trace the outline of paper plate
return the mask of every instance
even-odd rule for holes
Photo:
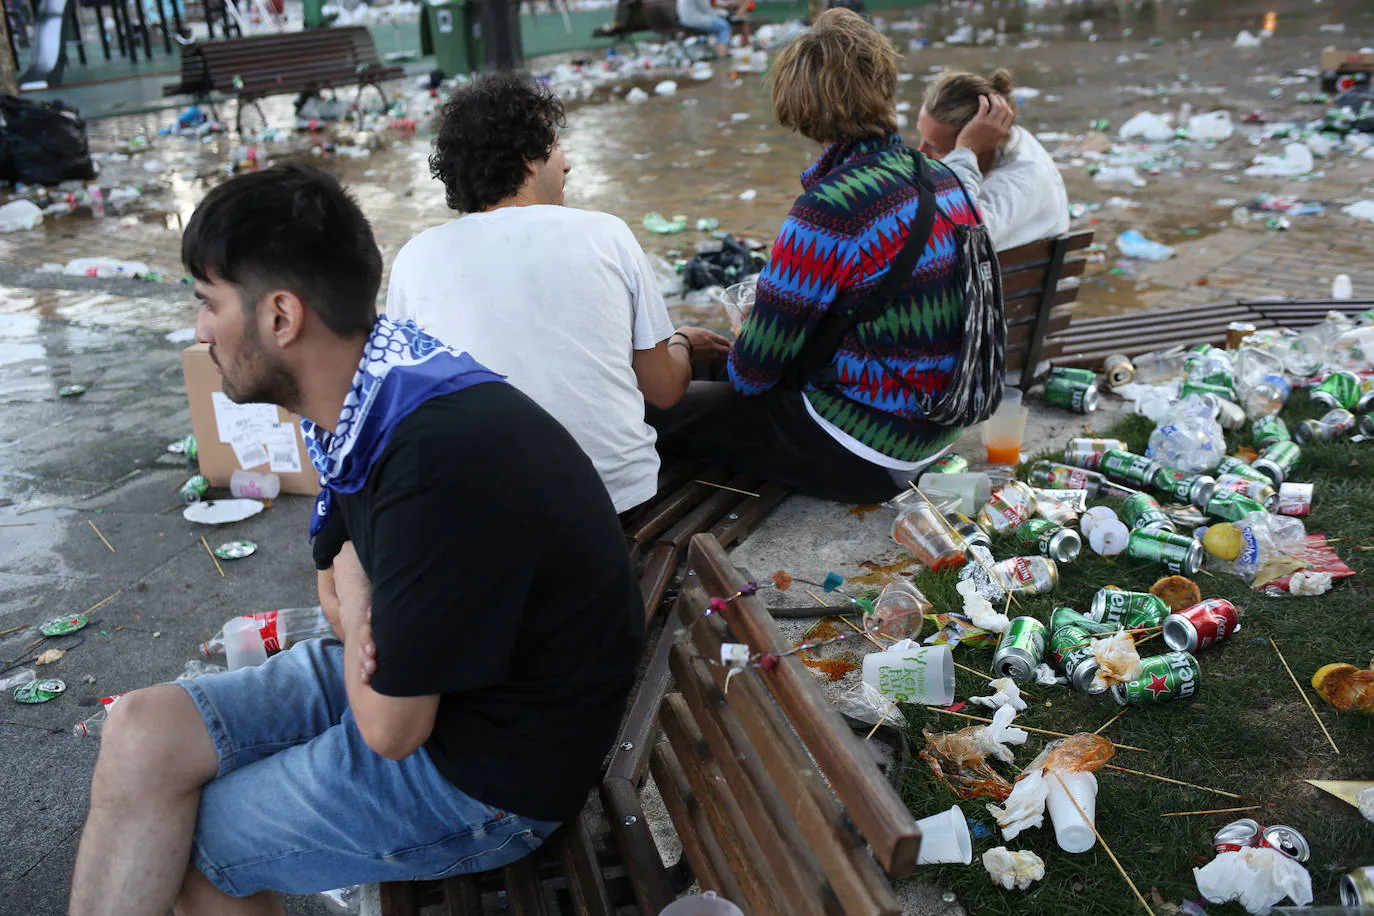
[[[205,524],[218,525],[241,521],[262,512],[265,507],[261,501],[250,499],[223,499],[199,501],[188,505],[182,516],[189,521]]]

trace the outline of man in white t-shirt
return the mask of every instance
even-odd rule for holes
[[[655,495],[659,465],[653,429],[644,421],[645,402],[665,408],[676,404],[690,382],[693,360],[706,361],[727,353],[729,341],[709,330],[686,327],[674,330],[647,257],[624,222],[611,215],[563,206],[565,174],[570,170],[557,138],[565,118],[559,99],[525,75],[499,71],[459,88],[446,105],[430,163],[432,173],[445,184],[449,207],[467,215],[417,235],[399,253],[393,265],[386,310],[390,318],[411,321],[502,375],[561,422],[592,460],[619,513],[636,507]]]

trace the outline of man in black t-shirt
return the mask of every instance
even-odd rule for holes
[[[73,914],[281,913],[275,892],[306,893],[367,882],[443,877],[498,867],[525,856],[580,808],[612,741],[633,678],[643,636],[642,608],[614,508],[590,461],[558,422],[498,376],[415,328],[373,315],[382,264],[367,220],[334,178],[308,166],[283,166],[234,179],[209,193],[186,228],[182,251],[202,305],[198,323],[231,400],[277,404],[301,414],[313,461],[325,485],[311,521],[322,602],[340,639],[309,640],[254,668],[135,691],[114,704],[105,729],[73,882]]]

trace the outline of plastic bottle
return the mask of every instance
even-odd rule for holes
[[[246,615],[256,622],[265,648],[269,654],[286,649],[306,639],[333,634],[333,629],[324,615],[321,606],[282,609]],[[226,632],[222,629],[201,646],[201,653],[206,657],[225,653]]]
[[[236,469],[232,472],[230,480],[230,490],[233,498],[276,499],[281,491],[281,479],[275,474]]]
[[[36,671],[32,668],[22,668],[0,678],[0,691],[4,691],[11,690],[22,685],[33,681],[37,679]]]
[[[227,622],[224,626],[226,664],[230,671],[263,664],[267,659],[267,653],[261,631],[254,620],[250,618],[238,617]]]
[[[1156,351],[1144,354],[1133,360],[1136,371],[1136,382],[1143,384],[1154,384],[1177,376],[1183,372],[1186,357],[1186,353],[1181,350],[1171,350],[1169,351]]]
[[[118,699],[125,694],[120,693],[107,697],[100,698],[100,707],[95,714],[84,720],[75,724],[72,730],[75,737],[89,737],[98,736],[102,733],[104,724],[108,718],[110,709]]]

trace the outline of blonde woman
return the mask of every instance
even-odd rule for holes
[[[1028,130],[1015,125],[1016,114],[1011,73],[1001,68],[989,78],[966,72],[946,72],[928,88],[917,123],[922,152],[949,167],[976,199],[993,242],[999,252],[1065,233],[1069,227],[1068,201],[1061,174],[1046,150]]]

